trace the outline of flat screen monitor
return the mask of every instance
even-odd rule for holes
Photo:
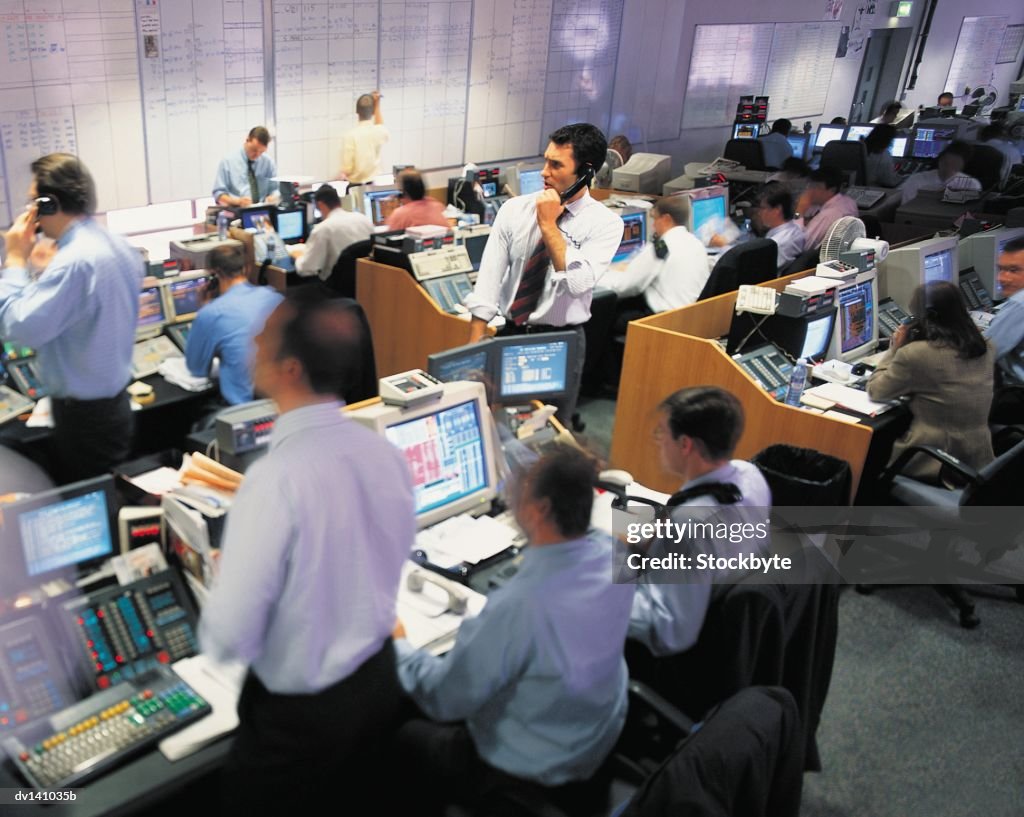
[[[409,408],[376,404],[348,412],[349,417],[383,436],[402,452],[412,478],[418,527],[426,527],[454,515],[467,512],[476,514],[486,512],[497,494],[497,467],[494,422],[486,401],[484,386],[480,383],[458,382],[447,384],[441,398]]]
[[[958,130],[956,126],[946,127],[929,125],[925,126],[919,125],[912,131],[912,157],[934,159],[941,153],[950,142],[956,138]]]
[[[366,215],[376,227],[386,224],[388,218],[401,204],[401,193],[397,188],[392,187],[383,189],[375,188],[368,188],[363,190],[363,207]]]
[[[836,140],[842,140],[846,127],[842,125],[821,124],[818,128],[816,136],[814,150],[819,153],[829,142]]]
[[[905,158],[909,141],[908,136],[896,136],[893,140],[888,149],[889,154],[894,158]]]
[[[728,189],[723,186],[712,186],[704,188],[688,191],[690,201],[690,222],[687,226],[688,230],[706,243],[709,236],[704,234],[718,229],[718,225],[726,220],[728,213]]]
[[[542,174],[542,168],[530,168],[526,169],[520,169],[518,175],[519,195],[525,195],[539,192],[543,190],[544,184]]]
[[[806,321],[806,331],[801,349],[796,357],[816,361],[824,359],[830,345],[836,314],[835,310],[828,310],[825,314],[811,318]]]
[[[805,159],[808,152],[810,138],[810,134],[804,133],[790,133],[786,138],[792,150],[793,156],[800,159]]]
[[[482,383],[490,394],[493,382],[493,370],[491,365],[490,340],[463,346],[441,352],[428,355],[428,373],[442,382],[449,383],[460,381],[469,381]]]
[[[304,239],[307,234],[306,217],[306,207],[300,207],[295,209],[285,210],[278,210],[276,217],[278,234],[285,243],[296,243]]]
[[[873,352],[877,346],[878,334],[877,309],[877,284],[876,271],[859,274],[854,281],[837,288],[836,297],[838,308],[836,322],[828,357],[850,362]]]
[[[846,141],[858,142],[864,139],[871,133],[875,126],[871,124],[850,124],[843,138]]]
[[[577,353],[578,335],[574,332],[556,332],[522,336],[514,336],[500,339],[495,342],[497,395],[495,401],[504,404],[537,400],[551,400],[565,397],[571,389],[570,376],[571,364]]]
[[[269,221],[271,225],[276,227],[275,219],[277,208],[271,205],[255,205],[250,207],[238,208],[236,212],[242,224],[242,227],[248,229],[261,229],[261,222],[265,219]]]
[[[760,133],[760,123],[736,123],[733,127],[733,133],[732,138],[737,139],[755,139],[759,137]]]
[[[4,508],[3,536],[5,553],[20,553],[26,579],[34,583],[51,574],[81,572],[114,554],[114,520],[117,507],[113,475],[105,475],[37,494]]]
[[[621,216],[623,223],[623,238],[613,258],[613,263],[622,261],[626,259],[644,246],[647,236],[646,222],[648,218],[645,211],[625,213]]]
[[[144,287],[140,292],[138,321],[136,327],[136,338],[141,339],[158,336],[167,321],[160,286]]]
[[[189,320],[195,316],[203,302],[204,295],[209,285],[210,276],[204,274],[199,276],[170,279],[164,284],[169,297],[168,317],[171,322]]]
[[[991,230],[975,233],[960,241],[958,253],[960,270],[973,269],[977,274],[983,286],[991,293],[994,300],[999,301],[1006,298],[998,281],[997,266],[999,257],[1006,243],[1012,240],[1024,237],[1024,228],[999,228]]]

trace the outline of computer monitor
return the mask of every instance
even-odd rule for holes
[[[904,158],[906,155],[909,139],[907,136],[896,136],[893,140],[888,149],[889,154],[894,158]]]
[[[492,198],[498,195],[498,182],[494,179],[489,181],[481,182],[481,189],[485,198]]]
[[[260,222],[264,219],[269,220],[270,224],[276,228],[276,218],[277,208],[273,205],[253,205],[248,207],[236,208],[236,213],[242,224],[242,227],[246,229],[260,229]]]
[[[534,163],[520,163],[516,167],[508,168],[506,172],[508,186],[514,195],[525,195],[541,191],[543,187],[543,179],[541,174],[543,169],[543,163]]]
[[[686,228],[693,234],[705,241],[705,232],[709,229],[719,229],[716,225],[726,220],[728,213],[728,187],[715,185],[688,191],[684,194],[690,198],[690,218]]]
[[[401,204],[401,191],[394,186],[380,188],[367,188],[363,190],[362,196],[364,212],[376,227],[386,224],[388,218]]]
[[[7,554],[20,554],[24,579],[34,583],[61,573],[83,572],[114,554],[114,536],[117,505],[113,476],[109,474],[42,492],[4,507],[2,532],[3,552]]]
[[[955,125],[950,127],[927,125],[917,125],[912,132],[912,145],[911,150],[913,158],[926,159],[935,159],[956,137],[959,130]]]
[[[727,354],[734,355],[749,352],[767,341],[793,359],[803,358],[816,362],[825,359],[832,337],[837,309],[832,307],[801,316],[789,316],[778,314],[767,316],[745,312],[733,314],[726,346]]]
[[[293,244],[302,241],[308,233],[307,222],[307,210],[305,206],[286,210],[278,210],[276,216],[276,226],[279,237],[287,244]]]
[[[149,286],[141,289],[139,297],[139,311],[136,329],[136,340],[143,340],[160,335],[167,321],[164,302],[160,286]]]
[[[165,307],[169,323],[191,320],[202,306],[205,294],[212,276],[204,271],[198,271],[194,273],[189,273],[170,279],[165,279],[163,286],[166,293],[166,299]]]
[[[906,246],[891,249],[887,257],[879,266],[879,287],[882,297],[891,297],[904,311],[908,309],[915,289],[920,285],[936,281],[948,281],[955,284],[959,275],[958,239],[954,236],[929,239]]]
[[[552,401],[566,397],[572,389],[571,376],[571,363],[577,355],[578,335],[571,331],[507,337],[496,340],[494,347],[497,394],[494,401],[501,404],[524,403],[534,400]]]
[[[809,151],[811,134],[807,133],[799,133],[791,132],[786,138],[792,150],[793,156],[802,160],[805,159]]]
[[[493,398],[494,371],[491,350],[494,341],[487,340],[428,355],[428,374],[443,382],[450,383],[461,381],[470,381],[484,384],[489,404]]]
[[[999,284],[997,270],[998,259],[1006,243],[1014,239],[1024,237],[1024,228],[999,228],[972,234],[959,242],[959,267],[961,271],[971,268],[977,273],[982,284],[997,302],[1005,297]]]
[[[830,142],[836,140],[842,140],[847,126],[842,125],[820,124],[817,131],[814,148],[815,152],[819,152]]]
[[[733,127],[732,139],[755,139],[759,137],[760,133],[760,123],[736,123]]]
[[[850,124],[843,138],[846,141],[860,141],[867,137],[876,125],[866,124]]]
[[[877,274],[876,269],[860,274],[852,281],[838,287],[836,293],[837,311],[836,322],[828,352],[828,358],[851,362],[875,351],[878,340],[878,320],[877,315],[878,297]]]
[[[484,250],[490,234],[490,227],[480,227],[470,233],[465,235],[462,239],[462,244],[465,247],[474,271],[478,271],[481,263]]]
[[[402,452],[412,476],[417,525],[423,528],[460,513],[478,514],[487,512],[497,494],[498,476],[493,418],[487,405],[484,386],[473,381],[445,384],[443,395],[438,399],[411,407],[404,407],[376,404],[348,412],[348,417],[382,435]]]
[[[647,238],[647,211],[639,210],[631,212],[626,212],[621,215],[623,223],[623,238],[613,258],[613,263],[625,260],[644,246]]]

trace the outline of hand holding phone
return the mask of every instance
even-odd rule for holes
[[[26,267],[29,258],[36,240],[37,216],[37,207],[34,202],[25,209],[15,220],[4,236],[4,241],[6,249],[6,266],[13,267]]]

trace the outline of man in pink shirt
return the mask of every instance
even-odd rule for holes
[[[403,230],[413,226],[434,225],[445,227],[450,226],[448,219],[443,215],[444,207],[438,200],[426,196],[425,186],[421,174],[414,170],[405,170],[400,174],[399,183],[405,203],[394,211],[387,219],[388,230]]]
[[[803,226],[805,238],[805,249],[812,249],[821,246],[829,230],[838,219],[845,216],[858,217],[858,206],[853,199],[840,193],[843,182],[843,174],[835,167],[824,167],[810,173],[808,186],[798,201],[797,211],[802,218],[796,220]]]

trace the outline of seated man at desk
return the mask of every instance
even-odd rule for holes
[[[241,149],[231,151],[219,164],[213,188],[212,195],[217,205],[241,207],[265,200],[274,201],[279,195],[277,186],[273,180],[276,175],[276,167],[273,159],[265,155],[271,140],[270,132],[262,125],[251,129]]]
[[[1017,387],[1010,389],[997,389],[993,404],[992,420],[1001,423],[1024,423],[1024,238],[1017,238],[1007,242],[997,260],[998,281],[1004,295],[1007,299],[983,334],[996,346],[997,369],[1002,385]]]
[[[262,330],[267,317],[282,301],[283,296],[271,287],[250,285],[244,273],[244,254],[240,245],[217,246],[209,253],[208,264],[215,276],[215,285],[218,296],[200,309],[193,323],[186,342],[185,357],[190,374],[196,377],[208,377],[214,357],[220,360],[219,378],[221,395],[226,404],[235,404],[252,401],[253,387],[250,371],[254,348],[254,338]]]
[[[707,253],[701,241],[690,233],[685,226],[689,218],[690,203],[686,196],[660,198],[651,209],[654,238],[631,259],[625,269],[609,269],[599,280],[600,286],[615,291],[623,304],[628,299],[635,297],[636,317],[677,308],[695,303],[710,275]]]
[[[820,246],[834,223],[840,218],[846,216],[856,217],[859,212],[857,202],[840,192],[843,184],[843,176],[840,170],[834,167],[824,167],[812,172],[806,189],[798,201],[797,214],[805,236],[805,249],[812,249]]]
[[[401,814],[427,814],[442,804],[424,802],[429,796],[459,800],[470,806],[482,804],[500,787],[535,788],[544,798],[578,798],[582,787],[570,785],[592,776],[614,745],[624,723],[627,705],[627,669],[622,655],[634,586],[613,583],[611,539],[589,527],[596,480],[595,464],[582,452],[568,447],[540,459],[521,480],[514,503],[517,522],[529,540],[520,569],[508,583],[490,594],[481,614],[462,623],[453,651],[439,658],[409,647],[400,624],[396,628],[399,676],[403,687],[428,718],[411,720],[398,730],[398,760],[403,787],[411,801]]]
[[[448,228],[450,223],[444,214],[445,207],[437,200],[426,195],[426,188],[421,174],[415,170],[407,169],[400,173],[398,183],[402,192],[403,204],[390,214],[387,220],[388,230],[403,230],[413,226],[433,225]]]
[[[880,124],[875,126],[864,140],[866,151],[866,181],[868,186],[891,188],[899,187],[904,179],[897,173],[893,158],[888,151],[897,133],[896,128],[889,124]]]
[[[967,191],[975,193],[974,199],[982,194],[982,186],[980,181],[964,173],[963,170],[971,154],[971,145],[961,141],[953,141],[939,155],[936,169],[918,172],[907,177],[902,186],[902,204],[906,204],[916,198],[921,191],[943,191],[947,189],[957,191]]]
[[[771,492],[759,469],[749,462],[731,458],[743,430],[744,415],[742,406],[734,396],[717,386],[684,388],[667,397],[660,405],[654,435],[663,468],[681,479],[680,492],[674,497],[681,502],[672,510],[672,518],[682,523],[687,519],[687,507],[719,507],[726,503],[740,507],[771,508]],[[700,633],[711,597],[712,584],[721,577],[702,570],[690,583],[651,583],[641,576],[634,599],[628,636],[647,650],[630,647],[631,675],[643,679],[644,669],[652,666],[650,655],[658,658],[683,652],[695,644]],[[720,552],[726,543],[716,540],[689,541],[687,552],[725,554]],[[767,543],[752,539],[728,546],[739,552],[751,552],[765,548]],[[725,493],[730,491],[732,500],[739,495],[735,502],[725,503]],[[660,545],[656,540],[651,546],[651,553]],[[677,545],[670,544],[667,548],[679,550]]]
[[[342,208],[340,198],[335,188],[328,184],[323,184],[314,192],[314,205],[322,217],[321,221],[314,226],[305,244],[293,244],[287,248],[294,261],[296,272],[301,276],[318,276],[323,282],[328,280],[341,253],[351,245],[372,238],[374,225],[367,216],[360,212],[349,212]]]
[[[794,218],[793,196],[783,183],[768,183],[761,191],[754,209],[754,220],[757,226],[765,232],[765,237],[777,243],[777,268],[781,270],[804,251],[805,240],[804,231]]]
[[[763,151],[766,168],[781,168],[785,160],[793,156],[792,148],[787,138],[792,128],[791,120],[785,118],[781,118],[774,121],[770,133],[766,136],[760,139]]]

